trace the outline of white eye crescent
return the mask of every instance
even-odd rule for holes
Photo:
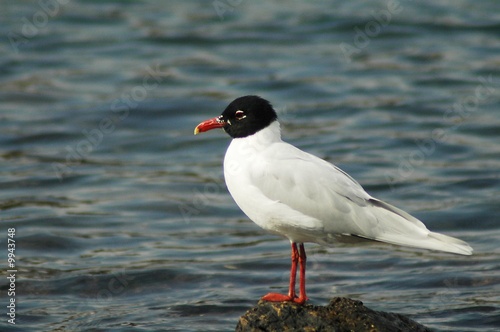
[[[241,120],[245,118],[246,118],[246,116],[244,112],[245,111],[239,110],[238,109],[235,113],[235,117],[237,120]]]

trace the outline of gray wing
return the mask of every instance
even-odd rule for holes
[[[376,222],[375,218],[359,218],[360,208],[370,205],[371,196],[353,179],[346,173],[337,167],[317,157],[302,151],[287,143],[283,143],[270,150],[262,161],[256,161],[252,168],[252,182],[269,199],[283,203],[293,209],[323,222],[323,226],[326,232],[366,235],[362,230],[370,228],[370,222]]]
[[[276,145],[275,149],[268,151],[268,155],[253,168],[252,181],[267,198],[279,202],[309,217],[317,219],[322,225],[326,238],[333,234],[348,234],[360,236],[384,242],[406,246],[438,250],[467,255],[472,254],[472,248],[466,243],[458,239],[429,231],[421,221],[402,210],[370,196],[353,178],[337,167],[319,158],[298,149],[286,143]]]

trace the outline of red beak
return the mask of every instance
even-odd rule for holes
[[[213,129],[220,128],[224,127],[226,123],[224,120],[220,119],[220,117],[214,117],[216,118],[209,119],[202,122],[194,129],[194,135],[196,135],[201,132],[205,132]]]

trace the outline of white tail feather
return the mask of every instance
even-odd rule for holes
[[[441,251],[464,255],[472,255],[473,249],[465,242],[456,238],[438,233],[429,231],[422,222],[405,212],[391,205],[379,200],[373,199],[371,201],[374,214],[379,222],[378,230],[371,239],[393,244],[411,247]]]

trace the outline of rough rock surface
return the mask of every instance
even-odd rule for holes
[[[259,331],[311,331],[368,331],[372,332],[381,331],[431,331],[431,330],[400,314],[375,311],[364,306],[362,302],[346,298],[337,297],[332,299],[327,306],[317,306],[309,304],[299,305],[289,302],[280,302],[276,303],[261,301],[241,317],[236,328],[236,332]]]

